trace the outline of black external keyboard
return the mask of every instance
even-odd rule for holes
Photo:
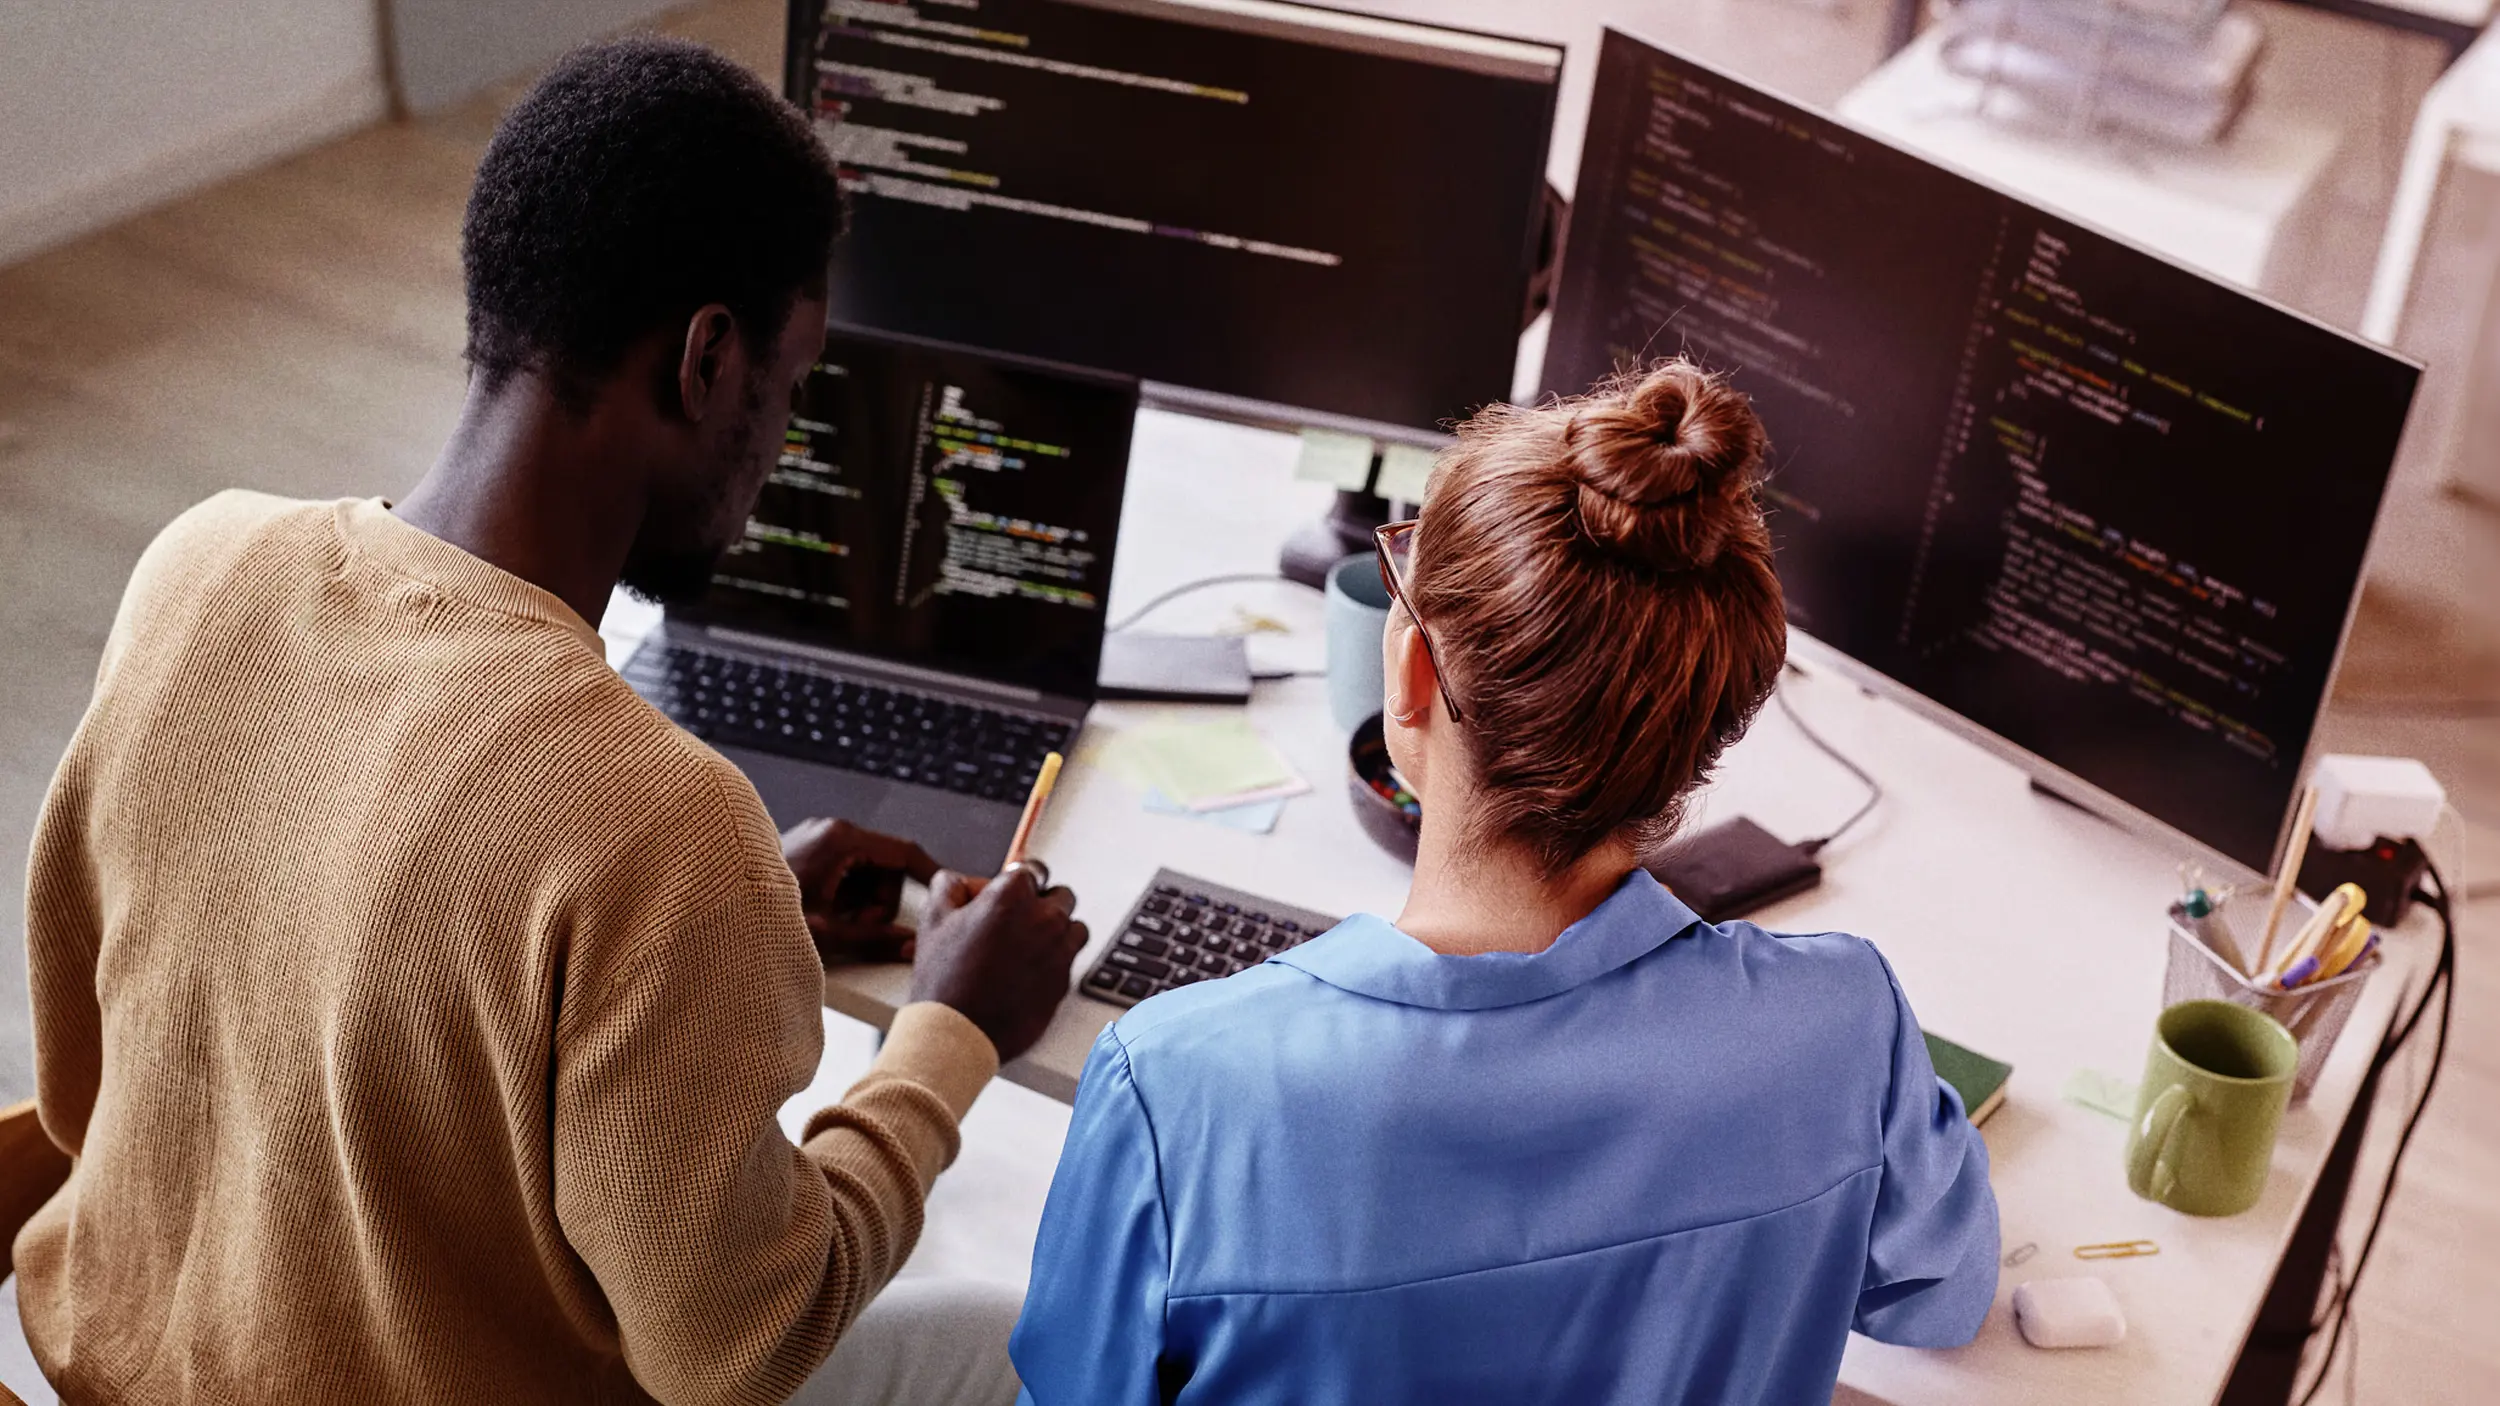
[[[970,704],[776,662],[653,642],[629,659],[623,676],[639,693],[693,734],[715,744],[737,745],[993,800],[1022,802],[1047,752],[1064,749],[1074,729],[1063,720]]]
[[[1161,869],[1117,931],[1117,935],[1080,986],[1087,995],[1126,1007],[1160,992],[1201,981],[1228,976],[1332,928],[1339,920]]]

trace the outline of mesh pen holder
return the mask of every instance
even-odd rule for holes
[[[2283,1024],[2297,1040],[2300,1053],[2290,1102],[2297,1106],[2307,1100],[2370,975],[2382,964],[2383,954],[2375,949],[2338,976],[2285,992],[2243,975],[2231,962],[2211,948],[2176,903],[2169,910],[2169,944],[2163,991],[2163,1008],[2193,999],[2219,999],[2260,1010]],[[2270,893],[2235,896],[2204,923],[2222,922],[2249,959],[2254,962]],[[2287,909],[2277,935],[2277,954],[2291,942],[2316,906],[2302,897]]]

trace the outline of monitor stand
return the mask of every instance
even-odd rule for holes
[[[1324,590],[1326,574],[1336,563],[1350,555],[1372,551],[1374,529],[1390,521],[1390,504],[1372,492],[1340,489],[1328,514],[1292,532],[1279,553],[1279,572],[1284,578]],[[1371,474],[1376,475],[1380,464],[1376,455]]]
[[[1371,490],[1377,484],[1382,457],[1376,449],[1362,490],[1339,490],[1327,515],[1294,531],[1280,551],[1279,568],[1282,577],[1324,590],[1328,569],[1347,556],[1372,550],[1372,530],[1390,521],[1390,504]],[[1527,300],[1521,312],[1522,334],[1550,305],[1570,208],[1568,200],[1548,182],[1544,187],[1539,214],[1538,268],[1530,281]]]

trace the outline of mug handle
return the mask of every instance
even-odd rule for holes
[[[2193,1103],[2193,1097],[2184,1085],[2172,1084],[2161,1091],[2139,1120],[2129,1151],[2128,1175],[2131,1186],[2152,1199],[2165,1202],[2178,1183],[2170,1152],[2184,1116]]]

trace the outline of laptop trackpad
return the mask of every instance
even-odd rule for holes
[[[1002,867],[1022,807],[983,800],[924,786],[891,785],[868,823],[875,829],[917,841],[945,867],[969,875],[988,876]]]
[[[726,747],[719,749],[749,777],[778,828],[785,829],[811,818],[844,819],[876,829],[873,817],[886,794],[905,788],[894,782],[826,766],[810,764],[742,748]]]
[[[993,875],[1002,864],[1021,806],[981,800],[930,787],[911,785],[736,747],[720,749],[750,778],[777,826],[784,829],[810,818],[842,819],[922,844],[942,866],[968,874]]]

